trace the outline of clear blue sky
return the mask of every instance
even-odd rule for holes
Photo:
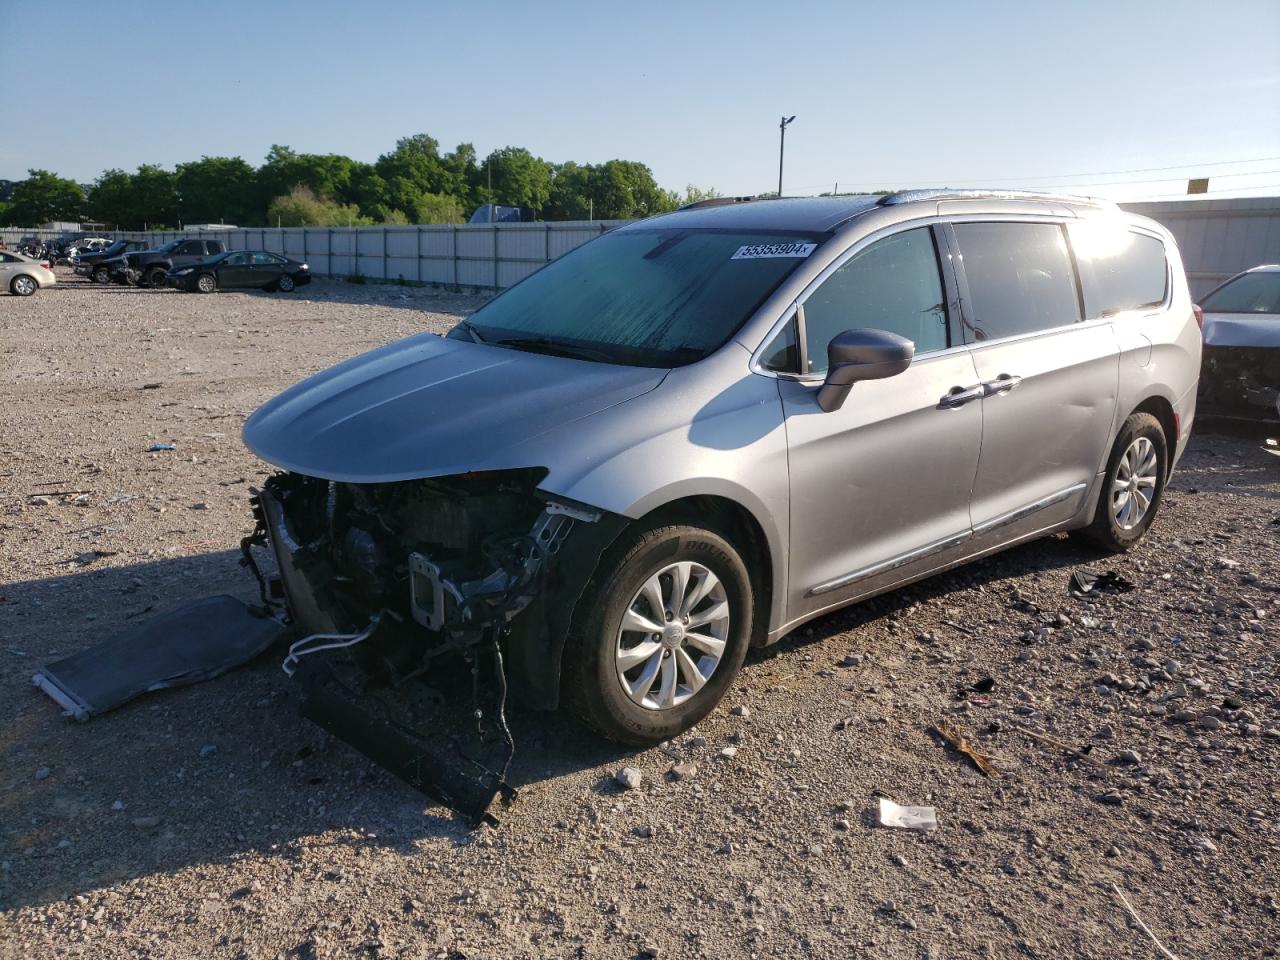
[[[258,165],[272,143],[372,161],[403,135],[428,132],[446,149],[470,140],[482,156],[495,147],[518,144],[552,161],[640,160],[670,189],[695,184],[738,195],[776,189],[779,115],[797,115],[787,134],[786,193],[946,184],[1070,188],[1121,198],[1183,193],[1188,175],[1212,175],[1215,194],[1280,195],[1280,4],[1277,0],[1016,2],[663,2],[281,2],[32,4],[29,0],[0,0],[0,72],[5,78],[0,177],[18,179],[37,166],[89,183],[105,168],[174,163],[204,155],[238,155]]]

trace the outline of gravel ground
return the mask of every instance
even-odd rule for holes
[[[475,832],[293,713],[276,655],[205,685],[150,696],[80,727],[29,685],[38,664],[88,645],[149,611],[215,592],[254,593],[234,557],[248,525],[247,490],[268,473],[238,442],[239,424],[258,404],[311,370],[423,328],[442,330],[480,301],[421,290],[320,281],[296,295],[225,294],[209,297],[88,285],[60,270],[60,285],[28,299],[0,297],[0,888],[0,957],[185,957],[1077,957],[1158,956],[1113,889],[1118,887],[1163,944],[1180,958],[1276,956],[1280,822],[1280,461],[1261,435],[1199,432],[1179,469],[1152,535],[1125,558],[1104,558],[1064,536],[1039,542],[818,621],[776,648],[753,654],[724,706],[681,741],[633,755],[587,736],[568,719],[514,710],[520,800],[497,828]],[[926,833],[877,826],[877,795],[937,808],[938,830]],[[1136,584],[1131,593],[1072,598],[1066,581],[1080,569],[1117,569]],[[987,779],[931,729],[950,721],[994,762],[1000,776]],[[991,692],[957,700],[956,690],[993,676]],[[614,775],[625,766],[641,776],[629,789]],[[147,453],[152,442],[173,442],[174,452]]]

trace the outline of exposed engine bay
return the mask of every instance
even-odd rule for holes
[[[515,744],[505,717],[509,681],[532,706],[551,708],[559,701],[559,658],[575,607],[602,551],[622,527],[622,519],[579,505],[546,497],[535,489],[546,472],[529,468],[380,484],[341,483],[287,472],[271,477],[253,502],[258,529],[242,544],[246,562],[257,574],[267,603],[285,602],[288,617],[303,636],[290,646],[282,668],[300,683],[305,714],[425,792],[480,822],[494,796],[515,797],[505,779]],[[259,571],[251,547],[269,544],[279,567],[279,583],[269,583]]]
[[[1213,346],[1206,343],[1203,349],[1202,370],[1199,391],[1199,405],[1205,414],[1272,419],[1280,417],[1280,347]]]

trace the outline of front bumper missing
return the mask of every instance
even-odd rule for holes
[[[279,591],[264,582],[263,595],[283,593],[292,619],[310,632],[291,647],[283,669],[300,682],[302,714],[433,799],[458,811],[473,825],[496,822],[489,809],[496,799],[508,806],[517,795],[506,779],[515,745],[506,721],[507,675],[503,648],[511,643],[527,654],[531,632],[527,625],[512,640],[512,621],[533,604],[541,612],[557,556],[576,524],[595,525],[601,514],[569,504],[547,503],[527,535],[510,538],[485,549],[493,569],[483,577],[461,581],[446,575],[444,566],[422,552],[407,556],[407,596],[401,610],[381,609],[362,628],[345,630],[344,616],[308,575],[315,570],[314,550],[296,540],[281,503],[269,487],[253,501],[259,529],[246,543],[270,545],[280,570]],[[352,671],[352,657],[390,663],[381,651],[390,642],[413,648],[414,658],[401,657],[396,669]],[[542,635],[548,622],[540,616],[531,633]],[[529,672],[518,663],[517,676]]]

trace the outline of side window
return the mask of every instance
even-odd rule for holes
[[[917,355],[947,348],[945,300],[932,231],[927,227],[908,230],[877,241],[850,258],[804,301],[805,343],[808,373],[820,373],[827,369],[827,346],[836,335],[850,329],[876,328],[891,331],[914,341]]]
[[[1167,256],[1164,244],[1155,237],[1131,231],[1123,225],[1086,221],[1069,225],[1068,232],[1081,274],[1086,319],[1092,319],[1161,305],[1166,297],[1168,282]]]
[[[233,266],[240,266],[245,265],[248,261],[248,255],[244,253],[235,253],[228,256],[222,261],[224,265]]]
[[[269,253],[263,252],[257,252],[252,255],[252,262],[257,265],[272,265],[282,262],[280,259]]]
[[[793,314],[784,327],[773,339],[761,358],[761,364],[765,369],[786,373],[798,373],[800,364],[799,347],[796,331],[796,321]]]
[[[1061,225],[1011,222],[985,223],[957,223],[953,227],[968,289],[968,312],[965,318],[966,328],[977,341],[997,339],[1067,325],[1082,319],[1070,253]]]
[[[0,263],[6,263],[15,262],[16,258],[9,255],[10,254],[0,252]]]
[[[179,247],[176,253],[182,255],[203,255],[203,245],[201,241],[187,241]]]
[[[220,242],[216,241],[205,241],[205,245],[208,255],[215,255],[224,251],[222,251]]]

